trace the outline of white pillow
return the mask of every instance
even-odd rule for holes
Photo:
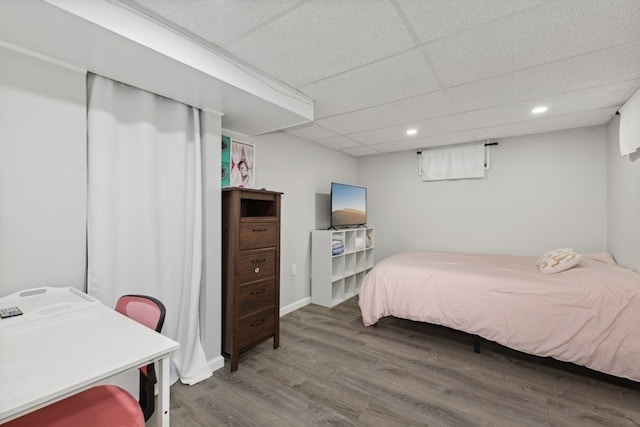
[[[571,248],[558,248],[547,252],[538,258],[536,262],[536,266],[540,267],[542,263],[547,257],[563,253],[573,253],[573,249]]]
[[[538,261],[539,271],[543,274],[550,274],[564,271],[574,267],[580,263],[582,259],[582,255],[574,252],[568,248],[561,248],[549,252],[540,257]]]

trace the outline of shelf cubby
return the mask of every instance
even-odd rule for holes
[[[374,253],[375,233],[373,228],[355,228],[353,229],[329,230],[313,230],[312,235],[312,252],[311,291],[312,303],[328,307],[332,307],[350,298],[359,294],[362,282],[366,274],[374,265]]]

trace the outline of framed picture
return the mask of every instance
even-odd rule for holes
[[[255,188],[255,148],[253,144],[242,142],[235,140],[231,140],[231,152],[230,165],[231,169],[230,174],[230,187],[236,187]]]
[[[223,135],[221,143],[221,159],[222,163],[221,168],[221,187],[225,188],[230,186],[231,164],[231,138]]]

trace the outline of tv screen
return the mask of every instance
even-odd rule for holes
[[[337,183],[331,183],[331,227],[355,225],[366,225],[367,189],[363,187]]]

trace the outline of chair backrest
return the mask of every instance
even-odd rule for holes
[[[158,332],[162,329],[166,313],[166,309],[162,302],[153,297],[142,295],[123,295],[117,302],[115,309],[126,316]]]
[[[124,315],[160,333],[165,319],[166,309],[162,302],[155,298],[143,295],[125,295],[120,297],[116,304],[115,310]],[[146,421],[150,418],[155,409],[154,386],[157,381],[155,371],[154,364],[152,363],[140,368],[139,382],[140,386],[140,392],[139,403],[141,407]]]

